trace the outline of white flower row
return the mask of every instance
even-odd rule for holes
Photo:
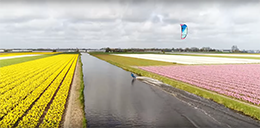
[[[152,54],[112,54],[114,55],[128,57],[132,57],[136,58],[153,60],[160,61],[176,63],[183,64],[239,64],[256,63],[260,63],[260,59],[249,59],[231,58],[213,57],[192,56],[180,55],[170,55]]]

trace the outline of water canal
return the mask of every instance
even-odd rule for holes
[[[84,91],[85,99],[85,111],[88,127],[141,127],[186,127],[190,128],[207,127],[259,127],[255,122],[249,118],[241,115],[242,119],[234,116],[238,115],[232,111],[224,112],[217,111],[211,107],[194,107],[193,105],[186,103],[179,99],[167,93],[156,87],[149,85],[137,80],[133,82],[129,72],[94,57],[84,52],[82,56],[84,79],[85,87]],[[220,109],[227,109],[223,107]],[[230,115],[226,113],[232,113]]]

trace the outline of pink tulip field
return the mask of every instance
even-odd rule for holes
[[[245,101],[252,103],[256,105],[260,105],[260,64],[242,64],[240,65],[205,65],[183,66],[152,66],[138,67],[144,70],[158,74],[164,76],[177,80],[197,86],[205,89],[219,93],[224,95],[229,96]]]

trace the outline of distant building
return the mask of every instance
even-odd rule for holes
[[[68,52],[77,52],[77,50],[68,50]]]
[[[232,50],[231,50],[224,49],[219,51],[223,52],[228,53],[232,52]]]
[[[259,50],[247,50],[247,53],[259,53]]]
[[[76,52],[78,50],[72,49],[57,49],[56,52]]]
[[[20,49],[14,49],[9,52],[32,52],[32,50]]]
[[[34,52],[53,52],[53,50],[37,50],[35,51],[31,51]]]
[[[247,53],[247,51],[245,50],[240,51],[243,53]]]
[[[79,50],[79,52],[87,52],[87,50]]]
[[[105,52],[107,50],[94,49],[90,49],[92,50],[87,50],[87,52]]]
[[[156,53],[162,53],[162,51],[160,50],[146,50],[143,52]]]
[[[2,49],[0,49],[0,52],[4,52],[4,50]]]

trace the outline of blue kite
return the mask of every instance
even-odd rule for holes
[[[186,24],[180,24],[181,26],[181,39],[185,39],[188,33],[188,28]]]

